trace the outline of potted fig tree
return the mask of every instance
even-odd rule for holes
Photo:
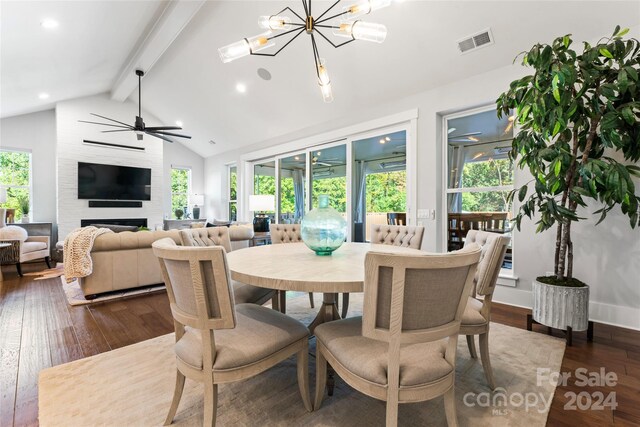
[[[640,168],[637,163],[640,158],[640,44],[638,40],[624,37],[629,30],[616,27],[611,37],[603,38],[595,46],[585,42],[579,52],[573,49],[571,35],[556,38],[551,44],[537,44],[523,54],[522,65],[532,68],[533,73],[511,83],[509,89],[497,98],[498,116],[512,114],[520,130],[513,140],[510,155],[520,169],[528,169],[532,176],[531,181],[510,192],[510,199],[518,198],[520,205],[514,221],[518,231],[524,217],[537,219],[536,233],[555,227],[556,232],[553,276],[539,276],[533,283],[533,319],[541,324],[570,332],[588,329],[589,286],[573,275],[574,244],[571,225],[593,214],[599,216],[598,225],[616,205],[628,217],[631,228],[638,226],[640,197],[636,195],[634,178],[640,177]]]

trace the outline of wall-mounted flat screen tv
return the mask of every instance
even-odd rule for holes
[[[89,163],[78,162],[78,199],[106,200],[150,200],[151,194],[151,169],[103,164]]]

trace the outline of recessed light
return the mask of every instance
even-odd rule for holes
[[[178,119],[175,123],[177,126],[182,127],[183,127],[183,122],[179,120]]]
[[[380,144],[385,144],[387,142],[386,139],[383,138],[379,140]]]
[[[240,93],[245,93],[247,89],[246,85],[242,83],[238,83],[236,86],[236,90]]]
[[[40,93],[38,96],[39,99],[44,100],[48,99],[51,96],[47,93]]]
[[[294,159],[294,160],[298,161],[296,160],[300,160],[299,156],[295,156]]]
[[[48,18],[46,19],[45,19],[40,23],[43,28],[48,29],[53,29],[58,27],[59,25],[59,23],[55,20]]]
[[[391,138],[388,136],[386,136],[385,139],[387,142],[391,141]]]

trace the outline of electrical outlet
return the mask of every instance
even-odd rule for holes
[[[418,220],[417,223],[418,226],[424,226],[424,222],[420,220]]]

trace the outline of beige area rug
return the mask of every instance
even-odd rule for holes
[[[71,283],[67,283],[64,275],[60,276],[65,295],[69,304],[73,306],[101,303],[107,301],[147,294],[149,293],[165,291],[165,284],[123,291],[118,291],[102,294],[98,297],[92,300],[85,299],[79,283],[77,279],[72,281]]]
[[[170,334],[88,358],[44,370],[40,373],[39,390],[39,421],[42,426],[161,426],[170,405],[175,379],[174,336]],[[489,394],[480,362],[470,358],[464,339],[459,340],[456,389],[458,415],[460,426],[521,426],[532,427],[545,425],[549,408],[542,403],[544,398],[549,406],[556,387],[547,381],[537,386],[537,368],[546,368],[559,372],[565,347],[563,340],[498,324],[492,324],[490,347],[498,393]],[[297,386],[295,360],[290,359],[258,376],[241,382],[219,386],[218,426],[383,426],[385,417],[385,403],[368,397],[352,389],[337,377],[334,397],[326,397],[320,410],[308,414],[304,409]],[[399,426],[446,426],[442,397],[431,401],[401,405],[399,412]],[[174,424],[181,426],[198,426],[202,424],[203,402],[201,385],[188,380]],[[288,297],[288,312],[298,319],[309,321],[316,313],[309,306],[307,294],[297,293]],[[362,294],[351,294],[350,313],[362,312]],[[315,360],[312,356],[310,360],[311,387],[315,382]],[[315,352],[315,338],[310,341],[311,353]],[[527,400],[532,407],[524,407]]]

